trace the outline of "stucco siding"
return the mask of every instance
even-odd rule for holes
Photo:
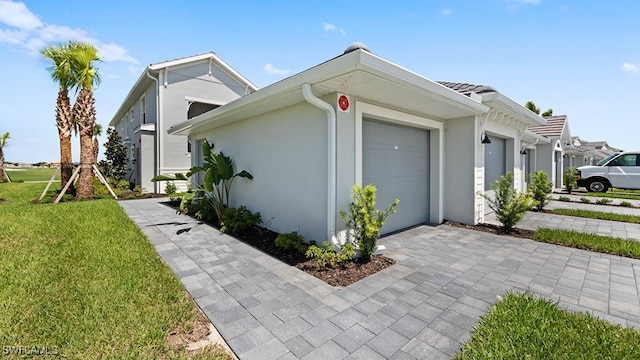
[[[312,105],[305,103],[301,103],[282,110],[276,111],[257,117],[248,119],[205,132],[192,134],[191,139],[201,139],[205,138],[213,143],[215,151],[220,151],[231,157],[235,165],[235,171],[246,170],[254,176],[254,180],[238,179],[234,182],[231,197],[231,206],[245,205],[252,211],[259,211],[270,228],[280,233],[296,231],[310,240],[322,241],[326,240],[327,166],[327,122],[325,113]]]
[[[445,148],[444,161],[445,165],[444,198],[444,219],[473,224],[474,220],[475,178],[474,174],[475,164],[474,148],[475,144],[475,117],[447,120],[445,124]]]

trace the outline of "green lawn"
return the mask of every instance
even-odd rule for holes
[[[56,170],[55,168],[22,168],[18,169],[8,168],[7,169],[12,182],[21,181],[49,181],[52,176]],[[56,179],[60,180],[60,175],[56,173]]]
[[[571,230],[540,228],[534,232],[534,239],[537,241],[550,243],[615,255],[632,258],[640,259],[640,242],[636,241],[612,237],[593,234],[587,234]]]
[[[528,294],[513,294],[509,293],[490,310],[476,327],[470,341],[465,344],[455,359],[640,359],[640,332],[624,328],[590,316],[584,313],[578,314],[561,309],[555,304]]]
[[[165,344],[166,334],[179,325],[187,327],[198,316],[193,303],[178,280],[159,258],[152,246],[114,200],[104,200],[47,204],[30,204],[29,201],[37,197],[46,185],[41,183],[0,183],[0,214],[0,313],[0,344],[5,347],[45,347],[69,358],[190,358],[225,358],[226,354],[210,348],[203,354],[188,354],[183,351],[174,351]]]
[[[614,221],[633,223],[640,223],[640,216],[614,213],[603,212],[587,210],[573,209],[560,208],[556,208],[551,211],[555,214],[580,217]]]
[[[640,192],[633,190],[628,190],[612,189],[609,191],[604,193],[588,192],[586,196],[606,198],[628,199],[635,200],[640,200]]]

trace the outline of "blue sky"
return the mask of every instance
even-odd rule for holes
[[[587,0],[379,1],[196,1],[192,0],[78,1],[0,1],[0,134],[8,130],[12,136],[5,150],[6,161],[59,161],[58,141],[54,118],[57,88],[46,69],[50,64],[39,57],[38,50],[50,44],[75,40],[88,41],[97,46],[104,61],[99,66],[103,84],[95,91],[98,123],[106,125],[147,64],[213,51],[260,88],[341,54],[346,47],[356,41],[364,42],[377,55],[433,80],[490,85],[520,104],[532,99],[542,110],[552,107],[555,115],[568,114],[571,133],[587,140],[606,140],[610,145],[628,150],[640,149],[637,103],[640,97],[640,0],[599,1]],[[74,161],[79,159],[76,145]]]

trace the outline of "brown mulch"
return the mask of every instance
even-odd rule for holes
[[[447,220],[444,220],[442,224],[450,226],[457,227],[490,233],[498,235],[506,235],[521,238],[529,239],[533,239],[535,231],[531,230],[515,228],[510,232],[505,232],[501,226],[490,224],[483,223],[475,225],[471,225]]]
[[[374,274],[396,263],[396,261],[381,255],[374,255],[369,262],[365,263],[355,262],[351,262],[331,268],[322,266],[312,259],[294,266],[314,276],[335,287],[344,287],[352,284],[366,277]]]
[[[339,265],[335,267],[321,267],[315,260],[306,258],[304,254],[293,251],[284,250],[275,245],[275,239],[279,234],[269,229],[259,226],[255,226],[241,234],[233,236],[239,240],[277,259],[308,273],[333,286],[340,287],[345,287],[388,267],[394,264],[395,260],[386,257],[381,255],[373,255],[369,263],[352,262],[345,265]],[[163,203],[168,206],[173,206],[170,202]],[[208,224],[218,228],[217,224]]]

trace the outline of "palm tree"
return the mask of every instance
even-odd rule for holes
[[[53,61],[53,65],[48,68],[51,74],[53,80],[59,83],[59,88],[56,106],[56,124],[58,131],[60,146],[61,180],[61,186],[64,187],[71,178],[73,171],[71,137],[73,126],[73,120],[70,101],[68,94],[69,89],[73,87],[76,83],[71,70],[69,45],[52,45],[40,51],[42,56]],[[72,183],[69,188],[70,193],[76,193]]]
[[[97,123],[95,123],[93,132],[93,136],[92,140],[93,144],[93,163],[96,164],[98,163],[99,149],[99,142],[98,137],[103,134],[102,133],[102,125]]]
[[[88,198],[93,197],[93,175],[92,166],[94,162],[94,152],[93,139],[96,115],[95,104],[95,100],[93,94],[93,87],[100,83],[100,77],[98,73],[98,69],[94,66],[94,62],[100,61],[96,49],[93,45],[86,43],[73,42],[69,44],[71,59],[71,68],[80,90],[72,110],[74,118],[80,134],[80,164],[81,168],[78,184],[77,196],[80,198]]]
[[[4,182],[5,178],[4,161],[4,154],[3,149],[6,144],[7,144],[7,140],[11,137],[10,136],[9,132],[6,132],[0,136],[0,183]]]

